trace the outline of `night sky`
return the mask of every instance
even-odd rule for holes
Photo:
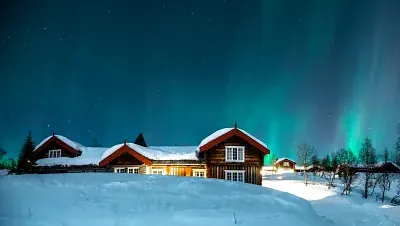
[[[355,153],[361,140],[367,136],[371,137],[378,151],[385,147],[393,148],[400,119],[400,0],[342,0],[316,0],[312,1],[294,0],[259,1],[255,0],[108,0],[84,1],[80,0],[38,1],[1,0],[0,6],[0,144],[15,158],[30,129],[36,144],[53,132],[66,136],[85,145],[91,145],[95,137],[99,143],[108,146],[121,143],[125,137],[132,142],[141,131],[150,145],[198,145],[204,137],[221,128],[233,127],[234,123],[264,141],[277,156],[295,157],[296,146],[301,143],[314,144],[321,155],[343,147],[352,148]]]

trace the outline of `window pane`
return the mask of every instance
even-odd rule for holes
[[[132,174],[133,173],[133,169],[128,169],[128,173]]]
[[[226,154],[227,156],[226,160],[227,159],[228,160],[232,160],[232,148],[227,148]]]
[[[234,172],[233,174],[232,172],[233,177],[234,178],[231,180],[236,181],[238,180],[237,175],[238,177],[238,173]]]
[[[243,175],[244,177],[243,173],[238,173],[238,181],[243,182],[244,181],[243,178],[244,180]]]
[[[244,153],[244,152],[242,148],[241,147],[238,151],[238,160],[243,160],[244,159],[244,155],[243,157]]]
[[[135,168],[134,171],[135,174],[139,174],[139,169],[137,168]]]
[[[238,155],[236,147],[233,151],[233,156],[232,160],[237,160],[238,159]]]
[[[226,175],[227,173],[227,178],[225,179],[229,180],[232,180],[232,177],[231,172],[227,172]]]

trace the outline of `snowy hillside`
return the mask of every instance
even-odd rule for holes
[[[294,174],[278,174],[266,176],[263,181],[263,186],[281,191],[290,193],[299,197],[309,200],[314,209],[319,215],[324,216],[338,226],[400,226],[400,206],[391,206],[386,204],[382,205],[380,201],[375,201],[375,195],[366,200],[361,197],[361,189],[356,182],[352,193],[348,196],[341,196],[342,188],[337,180],[336,183],[337,187],[328,189],[326,185],[326,180],[317,176],[315,184],[311,183],[307,186],[304,185],[302,176]],[[395,191],[391,191],[386,194],[390,195]],[[311,174],[308,178],[312,178]]]
[[[24,175],[18,176],[6,176],[0,178],[0,225],[40,225],[44,226],[63,225],[71,226],[80,225],[94,225],[98,226],[123,225],[216,225],[220,226],[235,225],[235,218],[237,225],[294,225],[298,226],[313,225],[331,225],[328,221],[316,214],[309,203],[305,200],[289,194],[258,186],[236,182],[199,178],[125,174],[89,174]]]

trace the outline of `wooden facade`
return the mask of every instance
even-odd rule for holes
[[[54,135],[49,139],[40,147],[33,153],[32,160],[35,161],[39,159],[46,158],[48,158],[50,149],[51,150],[61,150],[61,157],[76,157],[81,155],[81,151],[73,148],[59,139],[55,136]]]
[[[207,177],[219,179],[227,179],[227,171],[234,171],[243,172],[244,182],[254,184],[261,185],[262,179],[261,171],[264,164],[264,155],[269,154],[269,150],[265,147],[258,145],[254,145],[254,140],[241,132],[236,128],[229,133],[227,133],[211,141],[200,148],[200,151],[203,153],[207,168]],[[226,147],[244,147],[244,158],[243,162],[232,162],[226,160]]]
[[[293,170],[294,172],[296,163],[293,161],[289,159],[285,158],[281,160],[280,161],[275,163],[275,168],[278,170]]]
[[[128,144],[124,140],[124,144],[101,160],[98,165],[72,166],[35,166],[36,173],[58,173],[81,172],[108,172],[150,174],[157,174],[179,176],[189,176],[206,177],[220,179],[225,179],[261,185],[262,179],[261,170],[264,163],[264,155],[269,154],[269,150],[264,144],[240,129],[235,128],[221,135],[216,137],[205,144],[200,146],[196,158],[190,158],[190,160],[158,160],[149,158],[141,154],[147,152],[140,149],[148,145],[141,134],[139,137],[143,146],[139,144]],[[35,151],[35,161],[43,158],[47,158],[49,150],[61,149],[61,156],[73,158],[81,155],[81,150],[76,150],[64,142],[53,135],[53,136],[37,149]],[[226,161],[226,148],[229,147],[240,147],[243,152],[241,155],[243,159],[239,161]],[[140,152],[134,149],[142,150]]]

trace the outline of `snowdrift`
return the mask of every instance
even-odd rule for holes
[[[32,225],[51,226],[56,225],[81,226],[92,225],[100,226],[121,225],[176,225],[216,225],[220,226],[233,225],[294,225],[298,226],[313,225],[331,225],[325,219],[317,215],[309,203],[305,200],[283,192],[248,184],[211,179],[169,176],[97,173],[81,174],[24,175],[0,177],[0,225]]]

